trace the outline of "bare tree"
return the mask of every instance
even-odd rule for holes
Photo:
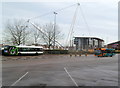
[[[16,20],[12,21],[8,21],[5,26],[5,33],[3,35],[4,39],[3,37],[4,40],[2,41],[12,43],[13,45],[17,45],[24,44],[26,43],[26,39],[29,34],[29,33],[28,29],[27,31],[28,27],[27,23],[23,20]]]
[[[34,38],[34,44],[38,44],[38,39],[40,39],[40,32],[38,30],[34,30],[33,36]]]
[[[43,34],[42,32],[41,35],[42,40],[48,45],[49,49],[51,45],[52,47],[54,40],[53,42],[54,39],[54,35],[56,40],[57,40],[61,38],[61,31],[60,31],[58,26],[56,24],[55,31],[55,35],[54,32],[54,25],[51,23],[49,23],[47,24],[42,27],[42,31],[45,33]]]

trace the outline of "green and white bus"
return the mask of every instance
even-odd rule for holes
[[[4,46],[2,50],[2,55],[17,55],[28,54],[26,55],[33,54],[43,54],[43,47],[41,46]]]

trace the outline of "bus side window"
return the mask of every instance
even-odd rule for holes
[[[35,51],[34,48],[29,48],[29,51]]]
[[[22,51],[22,48],[18,48],[18,51]]]
[[[40,51],[43,51],[42,47],[41,49],[40,47]]]
[[[30,48],[22,48],[22,51],[30,51]]]
[[[36,48],[36,51],[40,51],[40,48]]]
[[[34,48],[34,51],[38,51],[38,48]]]
[[[22,51],[26,51],[26,49],[24,48],[22,48]]]
[[[37,47],[37,51],[40,51],[39,47],[38,49]]]
[[[107,50],[107,53],[112,53],[111,50]]]

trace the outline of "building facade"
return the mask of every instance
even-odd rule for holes
[[[120,41],[116,41],[118,42],[112,42],[114,43],[107,44],[107,48],[112,48],[118,50],[120,50]]]
[[[104,40],[100,39],[101,38],[91,37],[74,37],[74,43],[77,51],[78,50],[91,49],[100,48],[104,47]]]

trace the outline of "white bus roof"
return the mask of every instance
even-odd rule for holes
[[[29,48],[44,48],[41,46],[15,46],[18,47]]]

